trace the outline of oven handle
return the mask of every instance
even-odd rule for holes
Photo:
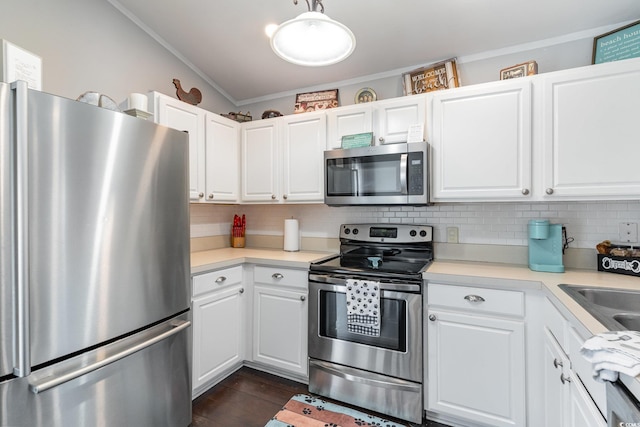
[[[389,389],[390,388],[402,391],[416,392],[416,384],[406,381],[398,379],[378,380],[350,374],[345,372],[343,372],[349,368],[337,369],[323,361],[311,360],[308,362],[317,369],[324,371],[330,374],[349,381],[361,383],[367,385]]]
[[[421,285],[408,283],[397,283],[379,282],[381,290],[402,292],[417,293],[421,293]],[[336,277],[331,275],[323,274],[309,273],[309,281],[318,283],[342,286],[346,286],[347,279],[342,277]]]

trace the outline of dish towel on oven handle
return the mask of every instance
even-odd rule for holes
[[[620,372],[632,376],[637,376],[640,372],[640,332],[636,331],[610,331],[595,335],[585,341],[579,352],[592,364],[594,379],[600,382],[607,381],[617,381]]]
[[[380,283],[375,281],[360,280],[354,279],[347,279],[346,287],[347,325],[347,331],[354,333],[371,336],[380,336],[381,318]]]

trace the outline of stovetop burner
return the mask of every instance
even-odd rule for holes
[[[314,263],[311,267],[312,271],[319,271],[346,274],[374,275],[385,277],[411,277],[416,278],[426,269],[433,259],[432,227],[424,225],[392,224],[342,224],[340,238],[341,243],[340,254]]]

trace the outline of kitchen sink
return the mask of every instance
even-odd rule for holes
[[[562,284],[558,286],[571,297],[599,321],[610,330],[633,330],[640,331],[640,290],[633,290],[593,287]]]

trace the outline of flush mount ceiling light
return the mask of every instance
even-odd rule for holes
[[[271,47],[276,54],[285,60],[292,63],[305,66],[324,66],[334,64],[347,58],[354,51],[356,41],[352,32],[344,25],[324,15],[324,7],[321,0],[306,0],[309,11],[301,14],[294,19],[285,22],[279,25],[271,37]],[[298,5],[298,0],[293,0],[294,4]]]

